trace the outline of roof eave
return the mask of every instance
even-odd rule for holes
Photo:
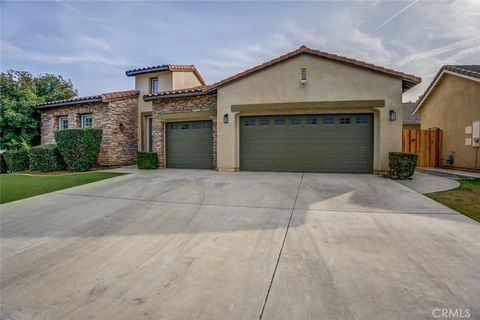
[[[56,103],[47,104],[43,105],[38,105],[33,108],[37,109],[44,109],[56,107],[67,106],[71,105],[82,104],[98,102],[102,102],[102,98],[103,97],[100,96],[96,97],[73,101],[68,101]]]
[[[162,99],[176,98],[187,97],[198,96],[211,94],[214,92],[210,91],[200,91],[198,92],[181,93],[175,94],[155,95],[156,96],[148,95],[144,95],[143,97],[144,101],[150,101]]]
[[[157,72],[168,71],[170,70],[168,66],[160,66],[162,67],[149,68],[141,70],[130,70],[125,72],[126,75],[129,76],[134,76],[142,74],[152,73]]]

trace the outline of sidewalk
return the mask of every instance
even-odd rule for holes
[[[459,182],[448,178],[416,171],[411,180],[394,180],[397,182],[405,186],[418,192],[423,194],[436,192],[445,191],[457,188],[460,186]]]
[[[417,171],[435,175],[439,176],[455,178],[459,178],[476,179],[480,178],[480,173],[476,172],[466,171],[453,169],[437,168],[417,167],[416,169]]]

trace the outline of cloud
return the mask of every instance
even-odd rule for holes
[[[458,50],[464,51],[469,49],[476,45],[480,45],[480,37],[476,37],[472,38],[453,42],[443,46],[421,52],[416,52],[416,53],[405,56],[394,63],[393,66],[400,67],[413,62],[418,62],[418,60],[422,60],[429,59],[440,56],[447,53]],[[456,61],[456,59],[450,59],[450,61]],[[453,58],[454,56],[450,57]]]
[[[77,63],[94,63],[103,64],[109,66],[124,66],[128,65],[126,59],[122,58],[117,58],[110,56],[104,56],[96,52],[84,52],[72,55],[52,54],[46,54],[38,52],[30,52],[6,42],[1,41],[1,45],[2,55],[12,57],[19,60],[27,60],[51,64],[68,63],[72,64]]]

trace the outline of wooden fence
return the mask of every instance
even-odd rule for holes
[[[443,132],[441,129],[432,129],[428,130],[403,130],[402,137],[402,151],[416,153],[419,155],[417,162],[417,167],[442,167],[442,162],[441,158],[442,154]]]

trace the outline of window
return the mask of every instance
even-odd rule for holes
[[[81,115],[81,127],[84,128],[92,128],[93,122],[92,118],[92,114],[85,114]]]
[[[158,90],[158,78],[151,78],[151,85],[150,83],[151,89],[151,93],[156,93],[160,92]]]
[[[178,129],[178,125],[176,124],[171,124],[170,126],[170,130],[177,130]]]
[[[68,129],[68,117],[66,116],[62,116],[58,118],[58,129],[61,130]]]
[[[200,129],[201,127],[201,123],[198,123],[196,122],[192,124],[192,129]]]
[[[212,122],[205,122],[204,127],[204,128],[211,129],[212,127]]]
[[[340,124],[350,124],[350,118],[348,117],[341,117],[340,120]]]
[[[290,120],[290,124],[293,125],[300,125],[301,123],[301,122],[300,118],[291,118]]]
[[[332,117],[323,117],[322,122],[325,125],[330,125],[334,124],[334,118]]]
[[[276,126],[277,125],[283,125],[285,124],[285,120],[282,118],[276,118],[274,122]]]
[[[359,124],[368,124],[368,117],[366,116],[359,116],[358,118],[357,116],[356,123]]]
[[[266,126],[270,124],[270,120],[267,118],[261,118],[259,122],[260,125],[262,126]]]
[[[189,124],[183,124],[181,127],[182,130],[188,130],[189,128]]]
[[[244,124],[244,126],[254,126],[256,121],[254,120],[256,119],[245,119]]]
[[[317,123],[317,118],[313,117],[308,117],[307,122],[307,124],[312,125],[318,124]]]

